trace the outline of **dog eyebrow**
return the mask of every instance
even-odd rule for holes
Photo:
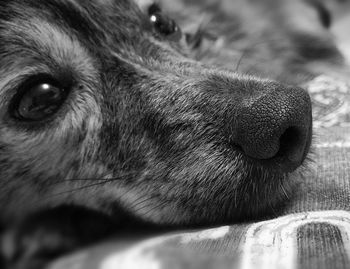
[[[73,36],[67,34],[60,28],[46,21],[36,19],[32,19],[28,21],[24,21],[18,19],[10,22],[6,22],[7,26],[1,31],[1,35],[6,37],[5,48],[7,51],[3,58],[3,60],[9,63],[10,67],[0,69],[0,76],[4,78],[11,75],[15,71],[19,75],[28,73],[28,69],[32,69],[32,72],[39,68],[47,70],[60,68],[61,69],[67,68],[68,70],[86,77],[90,77],[96,73],[92,59],[88,52],[78,40]],[[6,79],[2,79],[4,82]]]
[[[72,61],[79,60],[76,64],[89,64],[88,62],[89,58],[86,50],[74,36],[66,34],[63,30],[57,27],[57,26],[45,21],[34,19],[28,22],[28,27],[24,27],[20,29],[16,28],[20,31],[21,37],[25,37],[27,42],[33,43],[42,51],[47,52],[57,60],[68,60]]]

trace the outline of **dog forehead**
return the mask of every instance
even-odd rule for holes
[[[107,27],[111,27],[110,23],[113,23],[113,27],[119,28],[130,29],[137,25],[137,27],[143,26],[145,17],[140,8],[141,5],[133,0],[54,0],[5,0],[0,2],[0,19],[7,20],[17,16],[33,18],[33,17],[37,17],[41,19],[52,19],[59,23],[65,23],[72,28],[83,28],[99,25],[99,26],[108,25]]]
[[[95,9],[101,7],[114,8],[116,7],[125,8],[126,13],[128,8],[138,6],[139,8],[146,5],[150,4],[154,2],[154,0],[87,0],[29,0],[0,0],[0,6],[3,7],[15,6],[20,7],[30,6],[35,7],[33,6],[41,7],[42,10],[53,6],[57,7],[68,6],[71,8],[93,8]]]
[[[16,39],[16,44],[24,43],[20,40],[17,42],[19,36],[18,29],[21,29],[20,34],[31,32],[37,29],[43,29],[42,25],[50,25],[59,30],[70,38],[78,40],[86,47],[95,52],[123,51],[127,48],[132,48],[138,44],[144,39],[152,35],[153,28],[148,17],[140,8],[139,4],[132,0],[23,0],[5,0],[0,2],[0,45],[7,50],[8,45],[12,39]],[[34,41],[40,37],[32,36]]]

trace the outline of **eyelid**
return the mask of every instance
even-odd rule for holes
[[[150,5],[148,9],[148,15],[150,16],[156,13],[161,12],[161,9],[159,5],[160,4],[154,3]]]

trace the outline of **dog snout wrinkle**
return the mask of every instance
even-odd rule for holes
[[[311,139],[311,127],[312,123],[311,108],[311,103],[309,95],[302,88],[289,88],[283,87],[263,95],[257,102],[251,102],[247,105],[242,107],[239,112],[239,117],[236,128],[237,132],[234,144],[241,148],[246,155],[251,158],[261,160],[267,160],[277,157],[281,160],[281,165],[293,170],[302,163],[306,155]]]

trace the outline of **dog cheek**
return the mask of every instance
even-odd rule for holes
[[[83,187],[92,181],[86,182],[72,179],[88,178],[97,177],[107,173],[105,167],[102,163],[97,161],[97,153],[100,147],[99,136],[101,125],[101,115],[96,102],[91,99],[82,107],[77,107],[75,111],[70,111],[62,121],[54,128],[48,129],[39,133],[39,131],[25,132],[19,130],[15,130],[2,128],[0,131],[0,141],[6,141],[6,144],[1,144],[0,162],[2,164],[1,175],[1,185],[3,186],[5,203],[11,208],[31,206],[37,206],[37,204],[44,204],[46,197],[52,196],[50,203],[56,203],[60,200],[64,200],[64,196],[51,195],[57,193],[66,192],[72,189]],[[80,196],[82,194],[72,192],[70,196]]]

